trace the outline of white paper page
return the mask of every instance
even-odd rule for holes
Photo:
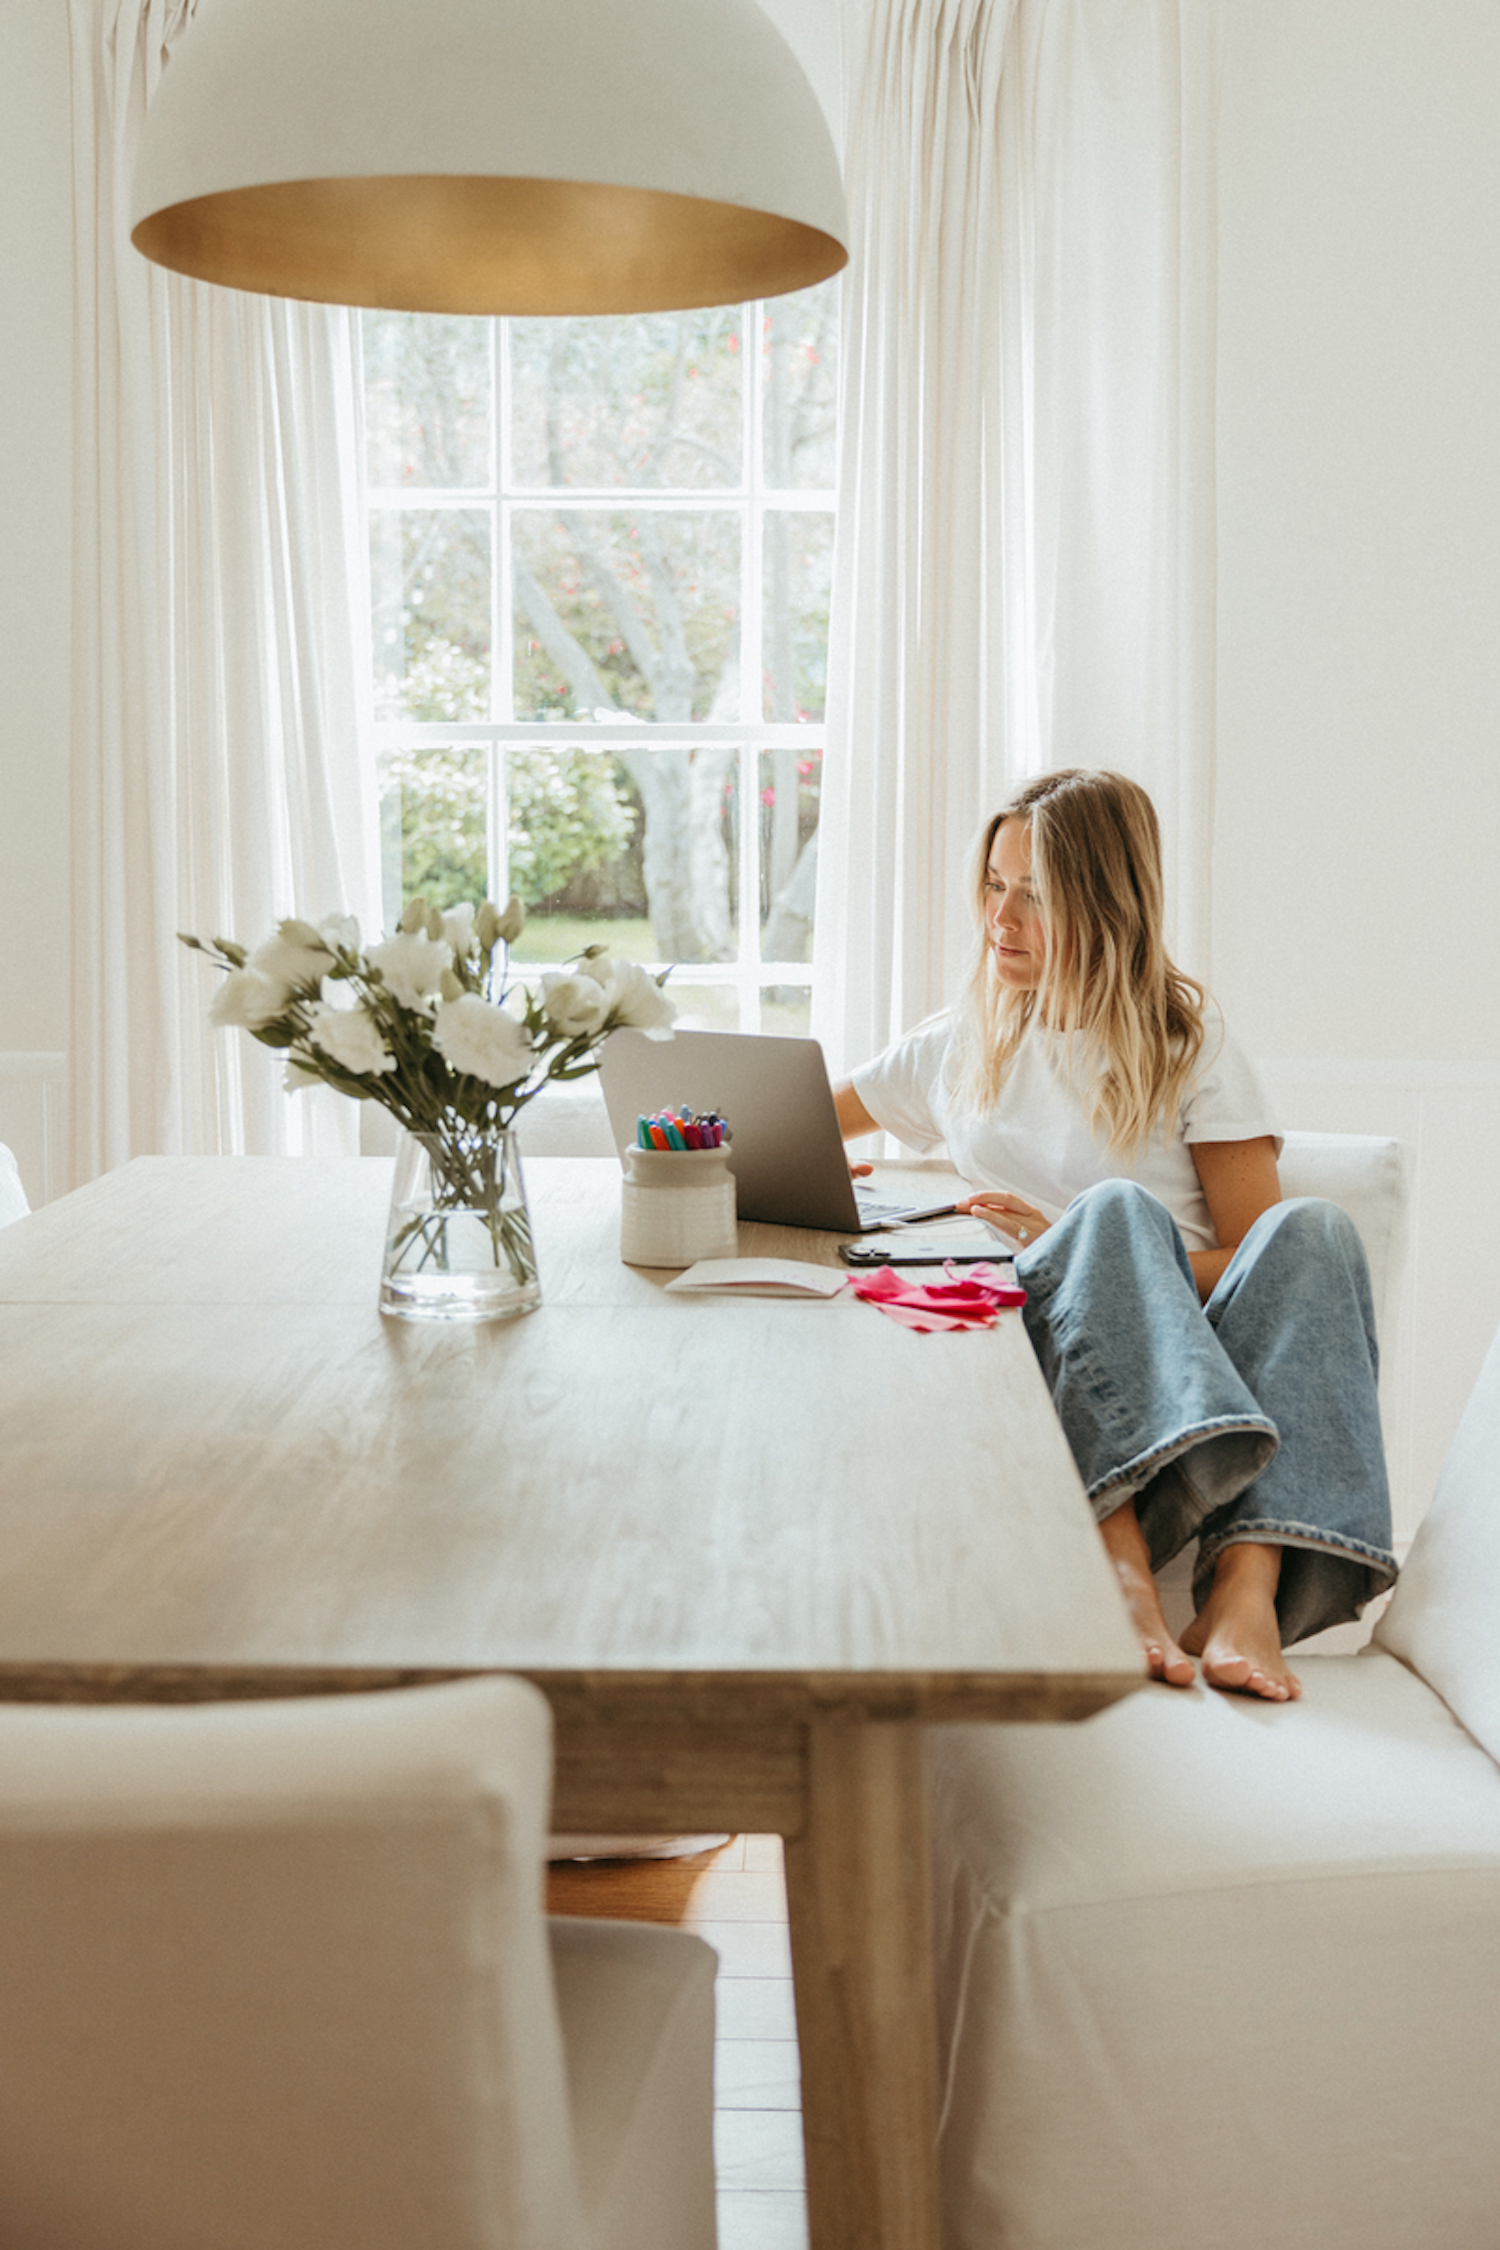
[[[664,1286],[669,1292],[831,1297],[845,1288],[847,1277],[835,1268],[779,1258],[702,1259]]]

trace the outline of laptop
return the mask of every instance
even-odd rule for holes
[[[635,1142],[639,1118],[669,1107],[719,1114],[728,1124],[740,1219],[854,1234],[948,1214],[952,1202],[927,1206],[896,1203],[851,1179],[821,1045],[808,1038],[738,1033],[679,1031],[669,1040],[654,1040],[636,1030],[619,1030],[605,1044],[598,1075],[617,1147]]]

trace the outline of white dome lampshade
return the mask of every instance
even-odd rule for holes
[[[466,313],[578,314],[692,307],[782,293],[823,279],[846,263],[847,222],[838,165],[823,113],[790,48],[753,0],[203,0],[160,81],[146,120],[131,202],[132,241],[148,258],[180,272],[241,289],[332,303]]]

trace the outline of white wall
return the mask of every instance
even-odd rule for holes
[[[1418,1209],[1411,1311],[1398,1374],[1398,1530],[1412,1528],[1500,1311],[1500,469],[1500,9],[1486,0],[1226,0],[1221,166],[1219,685],[1213,977],[1228,1012],[1270,1073],[1289,1124],[1398,1134],[1409,1150]]]
[[[69,717],[72,212],[67,15],[63,0],[21,0],[5,12],[5,67],[0,73],[0,517],[0,893],[5,936],[0,951],[0,1138],[15,1148],[33,1202],[51,1192],[61,1144],[61,1074],[68,1010],[68,723]]]

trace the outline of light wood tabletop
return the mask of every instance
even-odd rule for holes
[[[383,1321],[375,1300],[390,1167],[382,1160],[142,1159],[0,1234],[0,1698],[128,1700],[341,1691],[496,1669],[526,1674],[549,1695],[558,1729],[554,1827],[567,1833],[753,1830],[786,1836],[814,2250],[932,2250],[937,2241],[934,2048],[918,1721],[1082,1718],[1136,1688],[1143,1666],[1018,1316],[985,1333],[914,1335],[860,1302],[675,1297],[618,1258],[619,1168],[607,1159],[527,1160],[544,1302],[532,1316],[471,1328]],[[836,1263],[836,1237],[744,1226],[741,1253]]]

